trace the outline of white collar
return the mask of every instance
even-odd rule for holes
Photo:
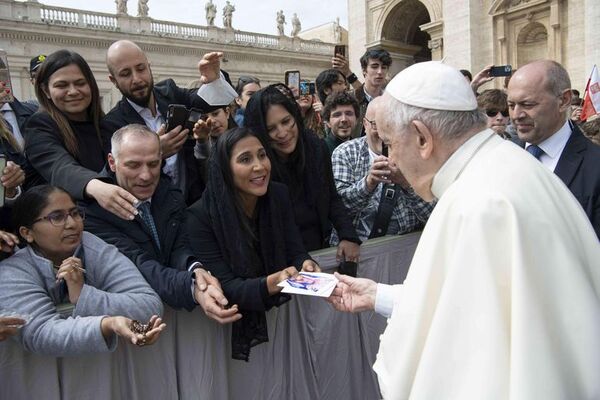
[[[0,109],[0,111],[12,111],[14,112],[12,108],[9,103],[4,103]]]
[[[151,110],[147,107],[144,107],[140,106],[128,98],[125,98],[138,114],[146,113],[150,113],[151,116],[152,114]],[[159,110],[157,105],[155,102],[156,115],[157,116],[152,118],[156,118],[162,115]]]
[[[462,171],[485,142],[495,135],[493,130],[488,128],[474,135],[464,143],[448,158],[435,175],[432,182],[431,189],[434,196],[439,199],[448,188],[459,176]]]
[[[558,158],[562,152],[571,134],[571,128],[568,119],[563,126],[559,130],[549,137],[537,145],[544,151],[544,153],[548,156],[553,159]],[[530,146],[530,143],[526,143],[526,148]]]

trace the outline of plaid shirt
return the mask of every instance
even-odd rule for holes
[[[383,183],[378,184],[374,191],[369,191],[366,181],[371,165],[371,160],[366,136],[343,143],[335,149],[332,156],[333,173],[337,190],[350,213],[359,238],[363,241],[369,237],[378,210]],[[425,224],[434,207],[434,202],[428,203],[421,199],[411,190],[405,190],[401,188],[401,192],[397,199],[388,229],[387,235],[404,234],[421,229]],[[337,235],[332,234],[331,244],[338,244]]]

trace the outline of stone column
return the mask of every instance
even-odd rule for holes
[[[431,50],[432,60],[440,60],[444,57],[443,44],[443,32],[444,24],[442,20],[438,20],[426,24],[420,25],[420,29],[425,32],[429,34],[431,39],[428,44],[428,45]]]
[[[585,30],[584,31],[584,41],[585,45],[584,49],[585,57],[585,81],[586,83],[594,63],[600,67],[600,29],[598,29],[598,21],[600,21],[600,6],[596,0],[585,0],[583,10]]]

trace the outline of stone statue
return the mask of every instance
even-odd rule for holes
[[[292,19],[292,27],[291,36],[294,37],[298,35],[298,34],[301,30],[301,23],[296,13],[294,13]]]
[[[148,17],[148,13],[149,9],[148,4],[147,6],[149,0],[138,0],[138,17]]]
[[[235,6],[229,3],[231,2],[227,1],[226,0],[226,4],[223,10],[223,24],[225,28],[232,28],[232,15],[235,10]]]
[[[115,0],[117,11],[117,15],[126,15],[127,13],[127,0]]]
[[[207,25],[210,26],[214,26],[214,21],[216,17],[217,13],[217,9],[216,5],[211,1],[213,0],[209,0],[205,5],[206,17]]]
[[[284,24],[286,24],[285,17],[283,11],[284,10],[281,10],[277,12],[277,16],[276,19],[277,25],[278,35],[281,36],[285,35],[284,30]]]
[[[334,24],[334,42],[337,43],[341,43],[342,39],[342,29],[339,23],[339,16],[338,18],[337,16],[336,21]]]

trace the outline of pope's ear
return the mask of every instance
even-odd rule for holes
[[[433,142],[433,135],[428,127],[420,121],[415,120],[410,123],[415,132],[416,147],[422,159],[429,159],[433,152],[434,143]]]

